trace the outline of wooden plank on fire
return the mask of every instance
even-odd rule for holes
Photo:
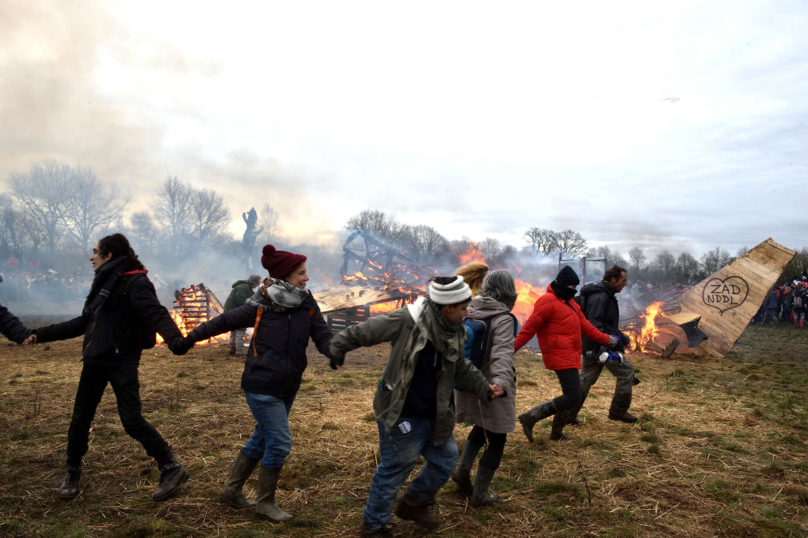
[[[759,309],[772,287],[781,276],[786,266],[797,252],[778,244],[770,238],[765,241],[731,264],[721,269],[682,295],[680,299],[681,312],[702,316],[699,326],[709,337],[698,349],[702,352],[718,357],[723,357],[727,355]]]
[[[386,302],[400,300],[408,295],[397,290],[388,291],[376,290],[361,286],[350,286],[338,285],[314,294],[315,298],[319,305],[321,312],[325,313],[352,308]]]

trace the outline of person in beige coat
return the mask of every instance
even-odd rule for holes
[[[510,312],[515,303],[517,296],[513,277],[506,270],[495,270],[485,277],[480,294],[472,300],[469,306],[467,319],[485,321],[490,331],[481,368],[489,383],[496,383],[505,390],[505,396],[482,405],[473,395],[455,390],[457,421],[475,425],[471,431],[452,477],[462,493],[470,497],[470,504],[475,507],[489,505],[497,500],[497,494],[487,492],[501,460],[507,435],[515,430],[516,417],[515,404],[516,395],[515,372],[513,364],[514,343],[517,326],[516,318]],[[479,464],[475,482],[471,482],[470,471],[482,446],[486,446]]]

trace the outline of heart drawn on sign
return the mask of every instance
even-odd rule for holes
[[[749,285],[743,278],[736,276],[732,276],[725,279],[713,278],[708,281],[704,287],[702,297],[705,304],[719,310],[722,316],[725,311],[738,307],[744,303],[749,293]]]

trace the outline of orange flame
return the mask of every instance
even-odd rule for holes
[[[632,331],[627,333],[631,342],[629,347],[635,351],[644,352],[647,345],[653,341],[660,332],[655,322],[656,318],[662,314],[662,308],[663,302],[655,302],[648,306],[644,314],[639,315],[646,320],[640,332]]]
[[[214,304],[202,287],[193,285],[180,291],[182,300],[175,301],[175,306],[169,312],[183,336],[187,336],[196,327],[219,315],[221,306]],[[227,343],[229,339],[229,334],[223,334],[207,340],[198,342],[196,346]],[[158,333],[155,344],[162,345],[166,343]]]
[[[535,287],[519,279],[515,280],[517,295],[517,299],[512,312],[522,325],[526,322],[532,311],[536,301],[546,292],[545,288],[539,287]]]
[[[390,302],[377,303],[370,306],[369,314],[372,316],[388,313],[395,310],[399,308],[398,305],[400,301],[388,301]]]
[[[486,263],[486,261],[479,249],[479,245],[475,242],[471,242],[467,248],[462,252],[457,255],[461,265],[465,265],[471,262],[477,262]]]

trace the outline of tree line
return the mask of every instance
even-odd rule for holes
[[[502,245],[499,240],[489,237],[477,242],[465,237],[459,240],[449,240],[431,226],[402,224],[394,216],[378,210],[367,209],[347,220],[345,227],[349,230],[361,230],[419,258],[422,262],[441,264],[455,264],[460,262],[460,254],[472,247],[478,250],[489,265],[495,266],[515,262],[517,256],[544,257],[556,263],[560,253],[565,259],[586,257],[592,259],[606,259],[609,266],[616,264],[629,270],[631,280],[665,282],[673,280],[683,283],[700,281],[730,263],[749,250],[744,246],[734,256],[719,246],[706,252],[698,259],[688,252],[682,252],[677,255],[665,249],[649,259],[640,247],[633,247],[625,255],[606,246],[593,247],[580,233],[570,229],[558,231],[534,227],[529,228],[523,235],[524,243],[520,248],[510,245]],[[797,271],[797,261],[803,259],[799,255],[785,273]],[[799,267],[799,274],[808,263],[808,249],[804,248],[805,260]]]
[[[87,257],[98,237],[121,230],[128,235],[140,253],[180,257],[201,246],[221,246],[234,240],[227,230],[231,216],[222,196],[214,190],[197,188],[170,175],[148,201],[150,209],[126,213],[132,202],[132,195],[113,185],[102,183],[90,168],[74,167],[51,159],[33,165],[27,172],[10,174],[6,192],[0,194],[0,258],[49,259]]]

